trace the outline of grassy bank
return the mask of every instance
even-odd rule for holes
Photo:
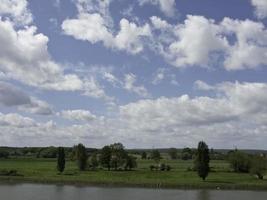
[[[262,189],[267,190],[267,180],[259,180],[249,174],[242,174],[230,172],[230,169],[228,163],[221,161],[211,161],[212,172],[209,175],[208,179],[204,182],[197,176],[196,172],[186,170],[192,166],[192,161],[173,160],[166,160],[165,163],[171,165],[173,169],[169,172],[165,171],[150,171],[149,167],[154,162],[147,160],[138,160],[138,168],[134,171],[107,171],[103,170],[79,172],[74,162],[68,161],[67,160],[65,172],[61,175],[58,174],[56,170],[56,161],[52,159],[7,159],[5,160],[0,160],[0,170],[10,169],[15,170],[22,176],[0,176],[0,181],[19,182],[57,183],[66,184],[89,185],[123,186],[151,187],[170,188],[188,188],[239,189]]]

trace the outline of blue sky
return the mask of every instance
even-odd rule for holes
[[[258,148],[267,149],[266,141],[267,137],[267,28],[267,0],[237,0],[233,1],[213,0],[139,0],[135,1],[121,0],[50,0],[46,1],[34,0],[4,0],[0,7],[0,93],[0,125],[1,145],[18,146],[39,146],[58,145],[71,146],[79,142],[92,147],[99,147],[114,142],[123,142],[128,148],[174,147],[181,148],[186,146],[193,147],[201,140],[205,140],[213,148]]]

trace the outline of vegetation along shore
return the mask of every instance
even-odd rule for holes
[[[0,182],[18,183],[23,182],[53,183],[62,184],[88,185],[138,187],[198,189],[202,188],[221,189],[267,190],[266,163],[265,151],[247,152],[235,149],[226,151],[208,149],[208,147],[204,142],[200,142],[197,148],[193,149],[188,148],[180,149],[173,148],[165,149],[128,150],[120,143],[105,146],[101,149],[86,148],[84,145],[80,144],[71,148],[55,147],[48,147],[44,148],[34,147],[15,148],[9,147],[0,147]]]

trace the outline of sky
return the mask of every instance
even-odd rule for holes
[[[128,148],[137,148],[196,147],[198,142],[204,140],[211,148],[222,148],[267,149],[267,0],[237,0],[231,1],[217,0],[62,0],[0,0],[0,146],[72,146],[80,142],[89,147],[99,147],[116,142],[121,142]]]

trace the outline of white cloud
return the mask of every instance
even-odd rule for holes
[[[107,22],[106,26],[107,25],[112,25],[113,21],[111,17],[110,16],[109,7],[112,0],[100,0],[102,1],[96,0],[76,0],[74,1],[75,3],[79,13],[98,13],[105,19],[103,20]]]
[[[148,97],[149,96],[148,92],[145,87],[141,85],[142,86],[135,86],[136,78],[137,77],[133,74],[126,74],[125,77],[124,88],[129,91],[132,92],[133,92],[139,95],[140,96],[144,97]]]
[[[53,111],[51,105],[50,106],[47,102],[34,98],[35,97],[31,97],[30,100],[31,101],[27,104],[22,105],[18,106],[18,109],[22,111],[28,112],[34,114],[45,115],[49,115],[53,114]]]
[[[255,7],[255,14],[259,19],[263,19],[267,17],[267,1],[265,0],[251,0],[251,4]]]
[[[152,16],[150,19],[152,24],[154,28],[158,29],[162,29],[160,30],[170,28],[173,26],[171,25],[167,22],[168,21],[163,20],[160,18],[156,16]]]
[[[36,122],[32,119],[27,117],[24,117],[18,114],[14,113],[4,114],[0,112],[0,126],[8,126],[20,128],[31,127],[37,126]]]
[[[174,32],[179,39],[171,43],[167,49],[165,56],[172,64],[178,67],[183,67],[195,65],[208,66],[212,60],[211,53],[222,51],[226,49],[227,43],[224,38],[220,34],[220,27],[214,24],[214,20],[209,20],[204,17],[198,16],[193,16],[189,15],[183,24],[177,26]]]
[[[116,86],[118,84],[122,84],[120,80],[113,75],[113,74],[109,72],[105,72],[103,73],[103,77],[106,81],[110,82],[113,86]]]
[[[99,98],[106,97],[104,90],[94,81],[90,80],[83,80],[75,74],[65,74],[62,66],[52,60],[47,49],[48,37],[40,33],[36,33],[37,29],[35,26],[27,26],[18,30],[15,30],[13,23],[9,21],[4,21],[0,20],[0,43],[6,47],[0,50],[0,70],[4,75],[7,78],[18,80],[25,84],[47,90],[66,91],[81,91],[88,96]]]
[[[13,79],[18,80],[28,85],[39,87],[46,89],[61,90],[78,90],[81,88],[82,82],[77,76],[73,74],[69,74],[65,75],[60,65],[51,60],[50,56],[47,50],[48,37],[47,37],[41,33],[36,33],[37,28],[34,26],[27,26],[24,28],[18,30],[15,30],[13,23],[9,21],[4,21],[0,20],[0,43],[6,47],[0,50],[0,70],[8,77]]]
[[[21,145],[31,142],[32,145],[72,145],[79,142],[83,142],[87,145],[92,144],[96,147],[100,147],[106,144],[118,141],[122,142],[128,147],[148,147],[153,145],[157,147],[175,146],[180,147],[188,146],[192,147],[196,146],[198,141],[203,140],[214,147],[221,148],[231,148],[236,145],[239,148],[266,148],[266,142],[267,136],[264,134],[267,130],[267,83],[239,83],[225,82],[210,86],[214,93],[213,97],[204,96],[190,97],[186,95],[171,98],[161,97],[153,100],[149,99],[139,101],[120,106],[118,114],[104,118],[95,116],[93,120],[91,120],[92,113],[85,110],[77,111],[67,111],[67,116],[74,121],[84,122],[84,124],[65,126],[56,126],[51,122],[44,123],[28,122],[24,125],[20,120],[6,120],[6,117],[1,116],[0,134],[2,139],[0,144],[13,144],[21,138],[23,138]]]
[[[63,111],[62,111],[60,115],[64,118],[71,120],[78,121],[91,121],[96,119],[96,116],[92,114],[89,110],[65,110]]]
[[[158,35],[154,33],[154,42],[150,47],[156,52],[160,53],[166,60],[168,62],[174,66],[180,68],[191,66],[205,67],[222,66],[228,70],[233,70],[254,69],[267,65],[267,50],[266,46],[267,42],[267,31],[263,23],[247,20],[235,20],[226,17],[221,22],[217,23],[214,20],[208,19],[202,16],[196,16],[188,15],[184,23],[173,25],[169,24],[157,17],[151,17],[151,21],[153,25],[154,29],[158,29],[162,32]]]
[[[5,0],[0,2],[0,15],[2,16],[6,16],[10,18],[18,25],[25,25],[29,24],[33,21],[31,12],[27,9],[28,4],[27,0]]]
[[[67,19],[63,21],[62,26],[63,31],[67,35],[73,36],[75,39],[88,41],[93,44],[99,42],[103,42],[104,46],[108,48],[120,50],[125,50],[129,53],[133,54],[137,54],[143,50],[142,37],[149,37],[151,33],[150,34],[150,29],[148,24],[140,27],[134,23],[130,23],[127,19],[120,19],[120,29],[116,35],[113,35],[112,31],[106,24],[106,22],[102,16],[98,13],[88,14],[90,13],[80,13],[77,19]]]
[[[236,36],[237,40],[233,45],[229,45],[227,52],[226,51],[227,56],[224,65],[227,70],[239,70],[249,68],[254,69],[260,66],[267,66],[267,31],[265,27],[262,23],[258,22],[254,22],[250,20],[233,20],[229,18],[225,18],[222,22],[221,25],[226,33],[230,35],[233,34]]]
[[[9,107],[12,106],[17,106],[19,110],[35,114],[45,115],[49,115],[53,113],[51,106],[49,104],[34,97],[29,96],[25,93],[16,87],[10,84],[3,82],[0,81],[0,103],[4,105]]]
[[[175,0],[139,0],[139,3],[141,6],[145,4],[150,4],[154,5],[159,6],[160,10],[167,16],[169,17],[173,17],[175,14],[176,10],[175,6],[176,6]]]
[[[199,80],[196,80],[194,84],[197,89],[206,91],[210,90],[214,90],[215,88],[215,87],[210,85],[203,81]]]
[[[94,77],[90,77],[90,78],[85,79],[83,87],[84,93],[83,91],[83,95],[95,98],[99,98],[104,100],[107,101],[113,101],[114,99],[113,97],[109,97],[105,92],[104,90],[99,84]]]

